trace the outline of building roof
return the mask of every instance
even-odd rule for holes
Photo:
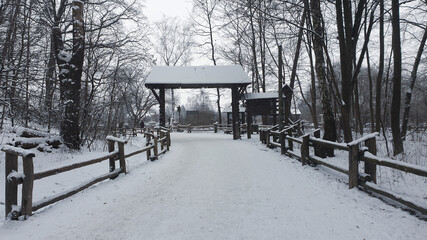
[[[247,100],[264,99],[278,99],[278,92],[268,92],[266,93],[245,93],[243,97],[242,96],[242,100]],[[283,97],[284,98],[285,98],[284,94]]]
[[[251,81],[240,65],[222,65],[220,66],[154,66],[147,79],[145,85],[149,88],[200,88],[204,87],[209,88],[214,88],[218,87],[223,88],[227,88],[235,86],[246,86],[251,83]]]

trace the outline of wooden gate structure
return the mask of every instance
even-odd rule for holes
[[[209,88],[230,88],[232,93],[233,134],[233,139],[240,139],[239,103],[240,97],[246,88],[251,82],[247,75],[239,65],[223,65],[219,66],[157,66],[153,68],[146,81],[145,86],[152,91],[160,105],[159,118],[159,122],[161,126],[166,126],[165,103],[165,89],[186,89]]]

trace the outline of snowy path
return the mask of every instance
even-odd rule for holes
[[[299,162],[284,157],[260,145],[254,140],[232,141],[230,135],[216,134],[173,134],[171,150],[158,161],[146,163],[130,169],[129,174],[96,186],[46,209],[23,222],[13,222],[7,221],[0,225],[0,239],[28,238],[33,239],[246,239],[427,239],[427,223],[356,190],[348,190],[347,185],[321,171],[308,167],[302,167]]]

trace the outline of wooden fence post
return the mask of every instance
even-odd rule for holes
[[[148,134],[144,135],[146,136],[146,145],[144,146],[149,146],[151,141],[151,136]],[[147,159],[148,160],[149,160],[151,156],[151,149],[149,149],[146,151]]]
[[[303,125],[301,121],[298,121],[297,124],[297,131],[299,136],[301,136],[303,133],[302,128],[303,130]]]
[[[118,142],[119,157],[120,167],[121,169],[122,167],[122,171],[121,172],[126,174],[126,165],[124,149],[124,142]]]
[[[212,124],[214,125],[214,133],[218,133],[218,124],[216,123]]]
[[[154,159],[153,157],[154,161],[156,159],[158,159],[158,136],[154,136]]]
[[[314,152],[315,156],[319,156],[317,157],[321,156],[320,149],[319,145],[317,143],[313,142]],[[314,131],[313,134],[315,138],[320,138],[320,129],[318,129]]]
[[[164,149],[164,140],[161,140],[160,143],[161,147],[161,151],[165,150]],[[160,132],[160,139],[163,139],[165,135],[164,132]]]
[[[259,136],[261,143],[265,143],[265,139],[264,134],[265,131],[264,130],[260,130]]]
[[[6,156],[5,163],[6,167],[5,178],[5,188],[5,216],[6,218],[11,211],[12,211],[12,207],[13,205],[17,205],[17,195],[18,187],[16,183],[12,181],[13,180],[7,176],[13,172],[17,172],[18,170],[18,155],[6,152]]]
[[[267,147],[269,147],[270,143],[270,131],[268,130],[266,131],[265,132],[265,142]]]
[[[286,152],[286,144],[285,146],[286,139],[286,135],[284,131],[281,131],[280,134],[279,139],[281,146],[281,153],[283,156]]]
[[[364,165],[365,173],[370,175],[371,176],[371,180],[375,183],[377,183],[376,175],[376,171],[377,167],[376,164],[365,162],[365,167]],[[372,154],[375,155],[377,154],[376,139],[377,138],[373,137],[366,140],[365,141],[365,146],[368,147],[368,151]]]
[[[302,136],[302,140],[301,151],[301,159],[302,165],[306,165],[308,163],[309,149],[309,134],[305,134],[307,135]]]
[[[109,160],[109,172],[113,172],[115,169],[115,161],[116,157],[111,157]],[[111,140],[107,140],[108,142],[108,150],[109,152],[113,152],[115,149],[115,142]]]
[[[358,186],[358,162],[359,148],[359,144],[355,144],[357,145],[353,145],[349,146],[349,169],[348,173],[349,175],[349,189],[351,189]]]
[[[293,140],[289,139],[288,140],[289,150],[293,151]],[[287,135],[291,137],[293,136],[292,131],[292,127],[290,130],[289,128]]]
[[[167,143],[167,151],[171,150],[170,149],[171,140],[170,137],[170,132],[168,132],[166,133]]]
[[[23,157],[23,168],[24,176],[22,190],[21,211],[21,215],[23,215],[25,220],[27,217],[32,215],[32,202],[33,190],[34,172],[33,157],[29,156],[29,157],[25,156],[27,157]]]

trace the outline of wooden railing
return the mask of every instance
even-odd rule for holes
[[[13,220],[24,219],[32,215],[32,212],[73,195],[99,182],[109,179],[113,179],[122,173],[126,174],[126,158],[145,152],[147,153],[147,160],[157,160],[159,155],[164,153],[169,150],[171,143],[170,133],[169,129],[157,128],[157,134],[151,133],[144,133],[147,139],[145,148],[126,154],[124,150],[125,140],[111,136],[107,137],[109,153],[101,157],[86,161],[38,173],[34,173],[33,159],[36,155],[29,151],[19,148],[10,146],[3,146],[1,150],[5,152],[6,156],[6,167],[5,180],[6,184],[5,195],[5,217]],[[74,188],[57,195],[48,197],[36,202],[32,201],[34,181],[101,162],[109,160],[109,172],[80,185]],[[21,205],[22,206],[18,207],[18,185],[22,184]],[[21,157],[23,162],[23,173],[18,173],[18,157]],[[116,162],[119,161],[119,166],[116,170]],[[160,144],[160,152],[157,145]],[[150,153],[153,148],[153,154]],[[117,145],[117,150],[114,149]]]
[[[189,133],[198,131],[209,132],[211,131],[215,133],[218,133],[218,131],[222,131],[225,133],[232,133],[232,125],[230,124],[219,124],[215,123],[211,125],[193,125],[189,124],[185,125],[178,124],[178,125],[172,127],[172,129],[176,131],[181,132],[185,131]],[[246,124],[241,124],[240,126],[241,132],[246,132]]]
[[[319,164],[344,174],[348,175],[350,189],[357,187],[363,190],[381,195],[398,202],[426,216],[427,210],[424,206],[420,206],[408,200],[403,197],[389,192],[376,185],[377,179],[376,173],[377,171],[377,166],[383,166],[424,177],[427,177],[427,168],[420,166],[390,159],[382,158],[376,156],[376,137],[378,133],[369,134],[361,138],[349,143],[340,143],[324,140],[320,138],[320,130],[318,129],[311,133],[296,137],[296,130],[297,126],[288,126],[283,131],[278,131],[277,125],[260,131],[260,140],[269,147],[280,147],[282,153],[295,158],[302,162],[302,165],[314,165]],[[327,162],[321,150],[325,148],[329,148],[343,150],[348,152],[348,169],[344,169]],[[364,162],[364,173],[359,172],[359,162]],[[294,151],[293,143],[300,144],[300,152]],[[310,147],[314,148],[314,155],[310,154]]]

